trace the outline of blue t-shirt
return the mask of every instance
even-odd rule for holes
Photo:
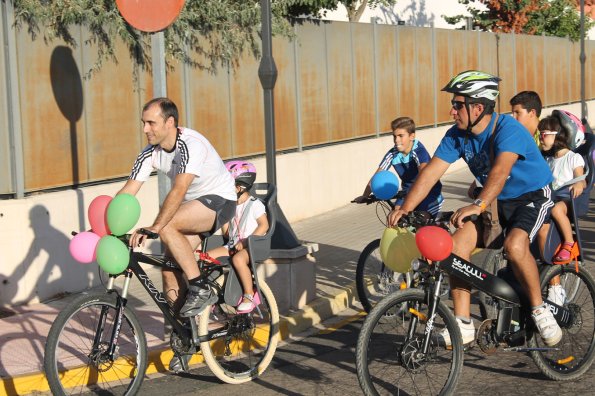
[[[505,200],[515,198],[526,193],[538,190],[552,182],[552,173],[530,134],[526,130],[518,121],[511,117],[493,113],[492,119],[484,131],[480,135],[469,134],[455,125],[449,129],[443,138],[434,155],[439,158],[449,163],[453,163],[460,158],[464,159],[472,173],[483,186],[491,169],[489,149],[490,143],[490,136],[494,120],[498,119],[494,144],[494,159],[502,152],[513,152],[519,156],[512,168],[498,199]]]
[[[415,138],[413,146],[410,152],[406,155],[400,152],[394,147],[389,150],[384,157],[379,166],[382,170],[388,170],[391,164],[398,175],[401,181],[401,190],[406,194],[410,189],[417,177],[419,172],[419,166],[424,163],[428,163],[431,158],[426,148]],[[441,189],[442,186],[440,182],[437,182],[430,191],[424,202],[433,203],[437,201],[442,202]],[[401,205],[404,199],[399,199],[395,204]],[[418,206],[418,210],[427,210],[425,209]]]

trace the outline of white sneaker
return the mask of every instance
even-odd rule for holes
[[[560,306],[563,306],[566,301],[566,294],[565,290],[560,283],[556,285],[550,285],[548,289],[548,294],[547,299],[552,302]]]
[[[549,309],[545,308],[540,308],[532,311],[532,317],[543,340],[546,345],[552,347],[559,343],[563,335],[562,331]]]
[[[475,330],[474,325],[472,320],[469,324],[464,323],[458,318],[456,318],[456,322],[458,323],[461,333],[463,341],[463,345],[467,345],[475,340]],[[451,346],[451,340],[449,332],[446,327],[443,331],[438,334],[438,338],[447,348]]]

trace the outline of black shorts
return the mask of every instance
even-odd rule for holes
[[[228,200],[218,195],[206,195],[195,199],[216,213],[215,221],[212,228],[209,232],[200,233],[204,237],[208,237],[212,235],[225,224],[229,222],[234,217],[237,204],[237,201]]]
[[[551,191],[549,185],[541,189],[527,193],[513,199],[505,200],[498,200],[498,209],[499,219],[502,227],[505,231],[514,228],[518,228],[527,232],[530,242],[534,239],[542,225],[549,220],[550,212],[554,204],[551,198]]]

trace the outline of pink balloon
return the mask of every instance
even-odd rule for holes
[[[96,248],[98,243],[101,237],[93,232],[81,232],[74,236],[69,245],[69,250],[71,254],[74,259],[81,263],[89,263],[93,262],[96,258]]]
[[[92,231],[96,234],[101,237],[107,235],[111,233],[108,226],[106,212],[107,214],[107,208],[112,199],[112,197],[105,195],[100,195],[93,200],[90,204],[88,210],[88,216]]]

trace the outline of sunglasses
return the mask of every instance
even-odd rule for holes
[[[551,135],[556,135],[559,133],[556,131],[549,131],[545,130],[540,132],[540,136],[542,139],[546,137],[544,136]]]
[[[464,107],[465,103],[466,102],[461,101],[451,100],[452,108],[458,111],[462,109]]]

